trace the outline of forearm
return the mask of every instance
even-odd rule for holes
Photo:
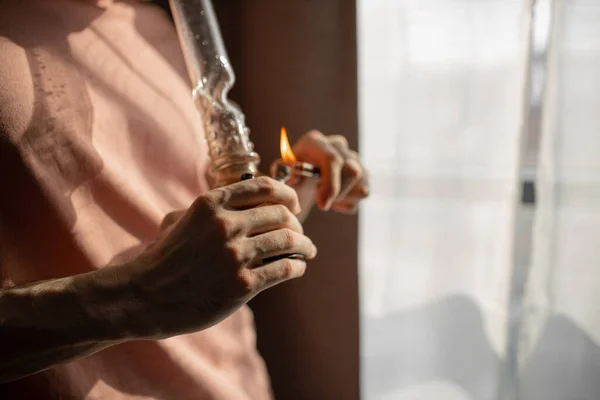
[[[134,322],[129,320],[135,313],[134,307],[136,303],[128,292],[127,287],[115,278],[120,267],[112,267],[90,273],[0,290],[0,382],[13,380],[95,352],[114,344],[136,337],[137,333],[128,328]]]

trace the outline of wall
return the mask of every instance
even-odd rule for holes
[[[326,133],[345,134],[353,148],[357,146],[356,26],[354,3],[346,1],[299,1],[254,0],[247,2],[229,0],[215,3],[229,54],[237,76],[237,83],[232,95],[245,112],[254,142],[263,159],[263,171],[278,155],[278,138],[280,125],[285,125],[293,141],[308,129],[317,128]],[[309,217],[305,225],[306,232],[315,242],[319,250],[318,258],[310,264],[305,278],[269,290],[252,301],[258,332],[258,346],[268,365],[277,399],[339,399],[350,400],[359,398],[358,346],[357,218],[316,212]]]

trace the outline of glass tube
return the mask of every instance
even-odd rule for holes
[[[169,0],[179,38],[193,88],[193,99],[201,117],[211,160],[211,171],[215,177],[216,187],[237,181],[243,173],[256,174],[260,159],[249,137],[249,130],[245,124],[245,118],[239,107],[227,99],[228,92],[234,84],[235,76],[227,55],[222,39],[217,20],[210,0]]]

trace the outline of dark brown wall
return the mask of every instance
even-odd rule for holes
[[[285,124],[293,141],[308,129],[317,128],[326,133],[345,134],[353,147],[357,147],[357,102],[355,5],[353,1],[262,0],[242,1],[214,1],[220,19],[224,36],[237,76],[236,88],[232,95],[245,112],[254,142],[263,159],[263,170],[278,154],[278,135],[280,126]],[[357,218],[315,211],[304,226],[319,248],[318,259],[309,264],[309,270],[303,279],[281,285],[261,294],[252,302],[257,324],[259,348],[267,362],[277,399],[292,400],[351,400],[359,398],[358,360]]]

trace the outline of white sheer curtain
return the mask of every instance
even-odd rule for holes
[[[535,92],[546,88],[543,100],[543,123],[535,210],[525,210],[519,202],[522,137],[537,129],[522,127],[531,108],[527,82],[532,0],[358,0],[361,153],[372,174],[373,197],[361,208],[360,255],[362,343],[362,390],[365,400],[411,399],[460,400],[466,399],[581,400],[600,399],[600,154],[600,3],[596,0],[555,0],[554,15],[545,86],[530,88]],[[528,243],[533,212],[534,225],[532,245]],[[519,364],[511,371],[511,357],[517,357]]]
[[[512,270],[513,237],[518,171],[526,60],[531,7],[528,1],[434,0],[359,0],[359,101],[362,156],[370,169],[373,195],[361,210],[360,265],[362,313],[362,389],[364,399],[497,399],[506,347],[508,308]]]
[[[532,263],[526,293],[526,311],[521,339],[520,388],[521,398],[527,400],[600,399],[600,3],[596,0],[555,0],[553,24],[548,63],[549,77],[543,104],[544,112],[538,183],[539,191],[536,219]]]

